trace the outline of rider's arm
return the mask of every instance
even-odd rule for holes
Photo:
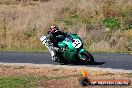
[[[56,34],[59,35],[61,35],[65,37],[66,37],[67,34],[64,32],[60,31]]]
[[[59,49],[59,48],[54,46],[53,43],[52,39],[53,39],[54,36],[52,34],[48,34],[46,35],[48,39],[48,46],[52,49],[58,51]]]
[[[53,45],[51,39],[52,35],[51,34],[47,34],[46,36],[48,40],[47,41],[48,45],[51,46]]]

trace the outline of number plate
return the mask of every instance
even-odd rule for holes
[[[82,42],[78,39],[73,39],[74,41],[72,44],[73,47],[76,48],[80,48],[82,44]]]

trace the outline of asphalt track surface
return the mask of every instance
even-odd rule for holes
[[[78,65],[83,65],[87,67],[95,67],[106,68],[119,69],[128,70],[132,70],[132,54],[121,54],[105,53],[90,53],[94,56],[96,63],[92,65],[88,65],[80,64]],[[1,51],[0,54],[0,63],[27,63],[25,64],[29,63],[32,64],[30,63],[35,64],[53,64],[51,65],[56,64],[54,65],[59,64],[52,61],[49,53],[48,52],[46,53],[40,52],[42,53],[35,52],[31,53],[23,52],[9,52]],[[69,65],[72,66],[77,66],[75,65]]]

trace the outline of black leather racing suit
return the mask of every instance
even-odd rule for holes
[[[58,47],[58,42],[62,40],[57,36],[64,36],[65,38],[66,35],[67,34],[61,31],[56,32],[58,33],[51,34],[53,33],[48,33],[47,35],[51,43],[53,43],[54,48],[55,47]]]
[[[49,47],[51,48],[54,53],[53,57],[51,54],[53,60],[56,61],[57,57],[58,58],[56,54],[57,51],[59,51],[58,42],[64,40],[62,39],[61,39],[57,36],[63,36],[65,39],[66,33],[65,33],[61,31],[57,31],[59,32],[52,34],[54,33],[47,33],[46,37],[47,35],[47,38],[51,41],[47,42],[49,43]]]

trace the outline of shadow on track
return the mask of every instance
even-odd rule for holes
[[[75,65],[102,65],[106,63],[107,62],[96,62],[87,64],[82,62],[78,63],[80,62],[73,64]]]
[[[60,65],[102,65],[106,63],[107,62],[99,62],[89,63],[85,63],[81,61],[77,62],[74,62],[65,64],[61,63]]]

